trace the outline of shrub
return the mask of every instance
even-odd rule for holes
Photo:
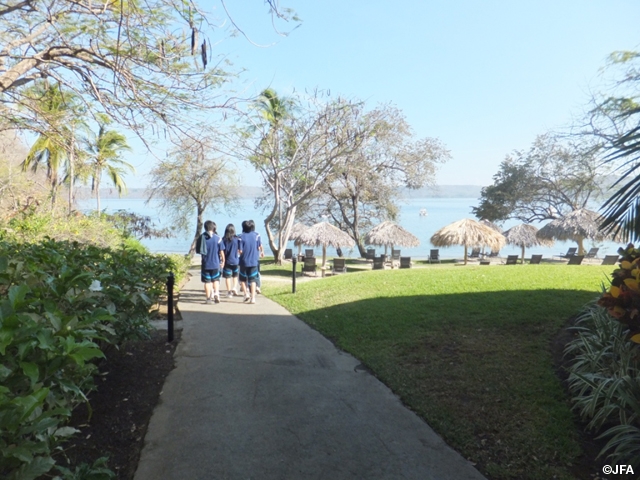
[[[110,346],[148,334],[149,308],[165,290],[166,273],[177,268],[176,260],[166,256],[155,256],[129,248],[108,249],[74,242],[46,239],[38,243],[19,244],[0,240],[0,384],[0,478],[27,479],[36,478],[51,470],[55,462],[53,454],[60,442],[76,431],[64,425],[77,403],[87,402],[87,395],[93,387],[94,361],[104,356],[103,350]]]
[[[620,248],[618,252],[622,257],[619,267],[612,274],[611,285],[597,303],[606,308],[609,314],[627,327],[630,339],[636,343],[640,343],[640,251],[630,244],[625,248]]]
[[[599,455],[605,455],[620,463],[638,465],[640,461],[640,429],[638,425],[640,413],[640,347],[636,344],[628,341],[629,331],[626,325],[611,316],[605,308],[593,304],[578,319],[575,328],[578,335],[567,347],[566,353],[572,356],[568,380],[574,406],[588,423],[587,428],[597,431],[607,428],[600,437],[609,439]]]

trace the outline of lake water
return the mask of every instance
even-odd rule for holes
[[[470,209],[478,203],[478,198],[415,198],[405,200],[401,203],[399,224],[419,238],[421,243],[418,247],[410,248],[400,247],[403,255],[419,258],[428,258],[430,249],[434,248],[428,240],[440,228],[463,218],[474,218]],[[242,220],[253,219],[256,224],[256,230],[262,235],[266,254],[270,255],[262,220],[262,212],[255,208],[253,199],[241,199],[237,209],[233,212],[210,213],[205,215],[207,219],[215,221],[218,227],[218,232],[223,233],[227,224],[233,223],[239,232]],[[149,216],[160,226],[171,226],[162,218],[166,218],[159,209],[157,201],[146,204],[144,199],[120,198],[122,199],[101,199],[101,206],[109,212],[122,209]],[[150,239],[141,242],[154,252],[188,253],[193,233],[191,231],[187,234],[182,234],[170,239]],[[577,245],[573,242],[556,242],[554,247],[535,247],[526,251],[526,255],[542,253],[545,258],[565,252],[570,247]],[[600,247],[598,256],[602,258],[605,254],[615,254],[619,245],[612,242],[596,242],[585,241],[585,248]],[[464,251],[460,245],[440,249],[441,258],[462,258]],[[508,245],[500,251],[501,256],[512,254],[520,254],[520,248]],[[80,201],[81,209],[91,210],[96,203],[91,200]],[[343,255],[355,257],[360,255],[356,249],[343,249]],[[505,230],[521,222],[512,219],[502,225]],[[419,216],[422,208],[428,212],[428,216]],[[384,247],[376,247],[377,253],[384,253]],[[334,249],[328,249],[328,255],[335,255]],[[316,248],[316,255],[321,255],[321,248]],[[290,246],[297,252],[297,247]],[[195,217],[193,221],[195,228]]]

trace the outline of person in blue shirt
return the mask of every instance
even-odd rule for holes
[[[239,254],[240,238],[236,234],[235,228],[233,224],[229,224],[226,228],[223,240],[225,246],[224,250],[225,258],[225,264],[221,274],[225,280],[227,291],[227,297],[236,296],[238,295],[237,287],[238,285],[239,267]]]
[[[251,220],[242,221],[242,234],[240,237],[240,277],[241,287],[245,296],[244,301],[255,305],[256,283],[259,273],[258,269],[259,259],[263,255],[263,251],[260,236],[255,231],[255,223]]]
[[[219,303],[219,282],[221,274],[220,271],[224,266],[225,262],[225,245],[221,237],[216,234],[216,225],[212,220],[207,220],[204,225],[205,232],[199,237],[196,247],[196,253],[200,254],[202,259],[201,268],[201,279],[204,284],[204,288],[206,297],[206,303],[211,304],[212,302]]]

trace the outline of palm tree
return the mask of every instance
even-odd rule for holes
[[[92,180],[92,193],[95,193],[97,204],[97,212],[101,212],[100,199],[100,187],[103,173],[106,172],[112,183],[120,195],[126,192],[126,185],[123,178],[124,173],[135,171],[133,166],[121,159],[120,155],[122,151],[131,150],[124,135],[114,130],[107,130],[110,120],[104,115],[99,115],[98,120],[99,129],[97,136],[90,140],[84,140],[90,153],[90,158],[88,167],[90,176]]]
[[[67,178],[70,182],[70,190],[69,197],[71,202],[73,192],[74,165],[70,163],[75,161],[75,133],[76,125],[81,125],[83,120],[78,120],[81,110],[78,104],[77,98],[73,93],[63,91],[59,84],[50,85],[47,81],[30,89],[29,96],[34,105],[37,105],[40,115],[48,127],[41,131],[22,164],[22,171],[30,170],[37,172],[39,166],[45,165],[47,169],[47,179],[51,187],[51,209],[55,207],[59,187]],[[67,168],[67,174],[60,178],[60,171],[63,166]]]

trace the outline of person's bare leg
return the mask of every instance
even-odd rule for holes
[[[207,301],[211,300],[212,296],[212,289],[213,291],[212,283],[209,282],[204,284],[204,287],[206,299]]]
[[[214,281],[213,284],[213,299],[215,303],[219,303],[219,281]]]
[[[250,303],[254,304],[255,303],[256,291],[256,286],[257,286],[255,282],[251,282],[250,286],[251,296]]]

